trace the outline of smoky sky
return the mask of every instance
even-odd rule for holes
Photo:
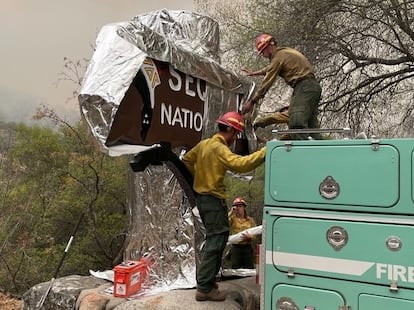
[[[25,121],[40,104],[46,104],[54,109],[63,117],[69,120],[77,120],[80,116],[76,99],[71,99],[73,91],[80,87],[71,81],[59,80],[63,71],[65,57],[76,62],[83,59],[88,59],[92,56],[94,43],[99,30],[106,24],[128,20],[137,15],[164,8],[174,10],[195,10],[193,0],[157,0],[148,1],[138,0],[134,1],[120,0],[73,0],[67,1],[45,0],[0,0],[0,120],[7,121]]]

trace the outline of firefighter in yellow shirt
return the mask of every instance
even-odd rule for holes
[[[194,177],[193,188],[197,195],[196,201],[200,216],[206,230],[206,239],[201,252],[201,260],[196,271],[197,289],[195,299],[199,301],[225,301],[225,296],[218,288],[215,278],[221,266],[222,257],[229,235],[228,209],[226,203],[226,194],[224,182],[225,175],[228,170],[238,173],[245,173],[254,169],[264,162],[265,156],[265,147],[249,155],[241,156],[234,153],[229,148],[235,141],[239,133],[244,131],[244,118],[236,111],[224,113],[217,121],[219,131],[210,138],[201,141],[183,156],[182,160]]]
[[[241,242],[237,244],[233,244],[231,250],[231,258],[232,268],[235,269],[243,268],[252,269],[254,268],[254,253],[252,245],[252,241],[253,237],[247,232],[243,234]],[[248,216],[246,209],[246,203],[244,199],[240,197],[234,199],[231,210],[228,214],[229,219],[230,231],[232,235],[239,233],[245,230],[256,226],[256,222],[252,217]]]

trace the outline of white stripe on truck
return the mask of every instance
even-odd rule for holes
[[[360,276],[370,269],[375,263],[355,260],[334,258],[319,256],[272,251],[266,251],[266,264],[272,264],[278,267],[297,268],[341,274]]]

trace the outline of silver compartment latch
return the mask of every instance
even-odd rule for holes
[[[293,268],[288,268],[287,276],[291,278],[295,277],[294,270]]]
[[[287,152],[290,152],[292,149],[292,141],[288,141],[286,142],[285,143],[285,147]]]
[[[373,151],[378,151],[379,147],[380,140],[378,139],[375,139],[371,140],[371,147]]]
[[[332,226],[327,230],[326,234],[326,238],[328,242],[336,252],[340,250],[345,246],[347,245],[349,237],[347,232],[343,227],[339,226]]]
[[[338,310],[351,310],[351,307],[348,305],[342,305],[338,307]]]

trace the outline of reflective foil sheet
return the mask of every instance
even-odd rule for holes
[[[129,21],[104,26],[98,34],[94,53],[86,71],[79,97],[81,114],[89,129],[103,151],[111,156],[132,155],[158,147],[162,143],[169,143],[177,155],[184,149],[189,149],[202,139],[211,136],[216,129],[216,119],[225,112],[238,109],[251,96],[255,85],[242,77],[223,67],[219,62],[219,30],[217,22],[208,17],[186,11],[173,11],[161,10],[137,16]],[[204,234],[202,225],[191,211],[197,207],[191,204],[181,188],[176,176],[166,165],[150,165],[141,172],[130,171],[128,201],[130,223],[128,230],[124,259],[138,260],[145,256],[151,261],[150,274],[147,285],[149,289],[168,289],[182,287],[193,287],[195,283],[195,269]],[[253,150],[257,147],[250,127],[246,134],[251,138],[249,147]]]
[[[103,151],[112,156],[137,153],[152,146],[156,140],[144,140],[129,139],[128,134],[142,130],[145,119],[145,108],[161,121],[161,103],[165,101],[175,109],[192,109],[188,107],[180,107],[178,100],[187,97],[194,97],[192,93],[198,93],[196,88],[200,81],[205,84],[202,94],[201,114],[202,128],[190,128],[200,133],[200,139],[211,135],[215,129],[215,120],[226,111],[238,109],[241,103],[245,101],[254,89],[254,84],[220,65],[217,53],[219,48],[219,31],[217,22],[208,17],[186,11],[173,11],[161,10],[138,16],[129,21],[104,26],[98,34],[95,51],[86,71],[79,97],[81,113]],[[152,122],[148,131],[163,131],[173,128],[185,126],[185,119],[161,128],[159,121]],[[128,118],[129,122],[123,129],[115,128],[118,141],[108,141],[115,118],[119,118],[122,123]],[[135,81],[142,79],[146,82],[145,89],[137,89]],[[160,79],[169,73],[173,76],[163,79],[167,84],[159,83]],[[132,116],[130,107],[135,104],[135,120]],[[131,102],[125,110],[119,111],[126,102]],[[191,131],[184,127],[183,135],[187,135]],[[184,143],[184,146],[193,147],[192,143]],[[151,69],[146,63],[152,63],[155,67]],[[184,118],[182,110],[181,115],[174,118]],[[180,75],[180,80],[176,79],[175,75]],[[151,102],[145,106],[146,100]],[[153,112],[155,106],[159,110]],[[251,142],[255,143],[254,136]],[[257,146],[252,144],[253,149]]]
[[[129,205],[131,214],[130,226],[128,230],[128,238],[125,253],[127,259],[138,260],[146,256],[152,263],[149,267],[150,274],[149,281],[145,284],[149,291],[153,290],[195,287],[195,259],[194,236],[195,230],[193,222],[192,210],[176,178],[166,166],[150,166],[143,173],[129,173],[131,193]]]

